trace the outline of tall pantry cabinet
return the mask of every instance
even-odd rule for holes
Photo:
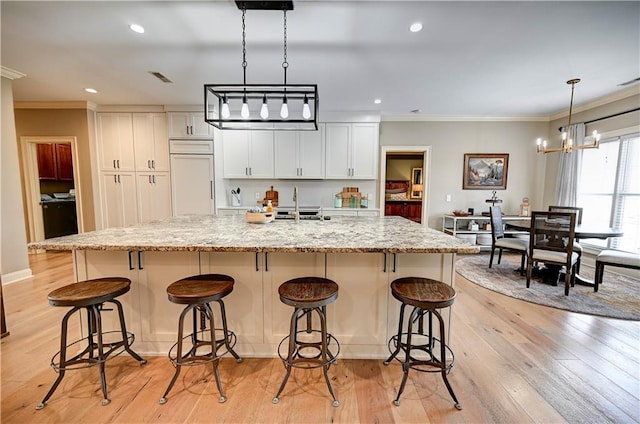
[[[98,162],[100,166],[100,187],[102,220],[103,228],[126,226],[141,222],[145,222],[171,216],[169,174],[168,141],[166,127],[166,118],[164,113],[97,113],[97,123]]]

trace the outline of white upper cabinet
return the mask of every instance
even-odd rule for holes
[[[372,123],[327,123],[325,140],[326,150],[326,166],[325,179],[354,179],[373,180],[377,178],[377,172],[379,140],[378,124]]]
[[[97,116],[97,138],[99,150],[99,158],[100,170],[105,171],[133,171],[135,167],[134,162],[134,149],[133,122],[131,113],[99,113]]]
[[[169,138],[213,138],[213,133],[212,126],[204,121],[204,112],[170,112],[168,114]]]
[[[169,171],[169,156],[168,141],[166,127],[166,118],[164,113],[133,113],[133,128],[135,152],[135,165],[136,171],[147,171],[164,172]]]
[[[274,131],[257,131],[229,130],[222,132],[223,148],[223,174],[224,178],[274,178]]]
[[[317,131],[275,131],[275,178],[303,179],[324,179],[324,125],[320,124]]]

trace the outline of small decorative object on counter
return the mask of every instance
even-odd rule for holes
[[[523,197],[521,205],[520,203],[520,211],[519,215],[522,216],[530,216],[530,209],[529,200],[527,197]]]
[[[334,208],[341,208],[342,206],[342,194],[340,193],[336,193],[334,196],[334,202],[333,204]]]
[[[273,207],[272,200],[268,200],[267,202],[266,211],[268,213],[272,213],[273,211]]]
[[[231,196],[232,206],[239,206],[241,205],[240,196],[240,189],[239,187],[236,189],[232,189],[231,192]]]
[[[362,195],[360,205],[361,208],[368,208],[368,194],[364,195]]]
[[[474,215],[474,208],[468,208],[468,211],[469,215]]]
[[[358,196],[354,195],[351,195],[349,201],[349,207],[352,208],[357,208],[358,206]]]
[[[479,230],[479,225],[473,220],[469,222],[468,226],[468,230],[472,231],[476,231]]]

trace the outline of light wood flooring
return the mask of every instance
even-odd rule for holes
[[[320,370],[295,370],[277,406],[271,402],[285,372],[279,359],[247,359],[241,364],[226,358],[221,361],[221,376],[229,401],[220,405],[210,366],[192,367],[183,372],[164,406],[157,404],[174,370],[166,357],[149,357],[146,365],[140,366],[129,357],[121,356],[107,362],[107,381],[112,404],[103,407],[97,368],[70,371],[44,409],[36,412],[35,408],[57,376],[49,366],[50,357],[58,350],[60,321],[67,308],[48,307],[46,296],[52,289],[73,282],[71,257],[67,252],[30,255],[33,278],[3,287],[9,335],[1,341],[1,423],[205,423],[209,422],[258,423],[426,423],[513,423],[534,422],[557,423],[640,423],[640,322],[606,319],[543,307],[500,295],[475,285],[458,276],[455,285],[458,295],[453,311],[451,344],[457,358],[449,379],[464,409],[456,410],[439,375],[412,372],[399,408],[392,403],[401,378],[401,367],[398,363],[385,367],[380,360],[342,360],[329,371],[341,406],[333,408]]]

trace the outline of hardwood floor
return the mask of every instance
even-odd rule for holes
[[[121,356],[108,362],[106,368],[111,404],[102,407],[98,369],[70,370],[45,409],[36,412],[35,408],[57,376],[49,366],[50,358],[58,350],[60,321],[67,308],[48,307],[46,295],[55,288],[73,282],[73,269],[70,253],[58,252],[30,256],[33,278],[3,287],[9,335],[1,341],[1,423],[194,423],[217,422],[240,423],[305,423],[326,422],[349,423],[408,423],[419,422],[470,423],[485,422],[506,423],[535,422],[640,423],[640,322],[616,320],[577,314],[531,304],[494,293],[458,277],[455,286],[459,295],[453,308],[452,346],[457,360],[448,377],[464,409],[460,412],[455,409],[439,374],[412,372],[399,408],[392,403],[401,378],[401,366],[397,363],[386,367],[378,360],[342,360],[329,371],[341,406],[333,408],[320,370],[295,370],[277,406],[271,402],[285,371],[279,359],[247,359],[241,364],[226,358],[221,361],[221,374],[228,401],[220,405],[210,367],[186,367],[164,406],[157,403],[174,371],[166,357],[148,357],[149,362],[142,367],[129,357]]]

